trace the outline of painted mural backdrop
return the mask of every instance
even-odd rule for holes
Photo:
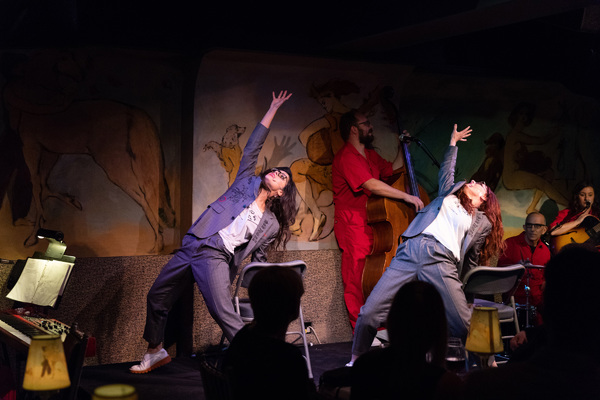
[[[2,160],[0,167],[0,235],[3,247],[0,256],[6,258],[20,258],[32,255],[34,250],[44,250],[47,244],[36,237],[37,229],[42,228],[64,231],[68,254],[79,256],[106,256],[157,253],[171,248],[177,219],[174,178],[178,175],[177,164],[179,157],[178,140],[180,84],[179,74],[156,56],[148,57],[112,51],[73,51],[46,49],[27,52],[7,52],[2,54],[2,129],[0,133]],[[168,121],[160,120],[165,116],[171,117]]]
[[[431,147],[433,153],[442,157],[444,141],[439,139],[440,133],[446,134],[450,125],[455,122],[460,126],[471,125],[474,131],[473,136],[460,147],[458,161],[458,176],[467,179],[484,180],[493,188],[500,202],[506,236],[512,236],[520,232],[527,212],[540,210],[550,223],[559,210],[566,207],[575,183],[584,180],[600,184],[600,159],[594,154],[600,143],[600,106],[599,101],[576,95],[557,83],[443,75],[421,72],[411,75],[403,89],[401,108],[405,110],[406,125],[417,136]],[[430,191],[435,191],[435,170],[418,149],[413,149],[415,168]]]
[[[223,192],[232,181],[248,136],[268,107],[272,92],[287,89],[295,94],[278,113],[271,127],[271,132],[260,155],[257,171],[280,165],[290,166],[298,191],[299,211],[296,222],[292,227],[293,237],[287,249],[316,249],[337,247],[333,231],[333,202],[331,182],[331,166],[333,157],[343,144],[338,125],[341,115],[352,108],[360,108],[366,112],[374,123],[377,139],[375,143],[385,158],[395,158],[396,145],[389,146],[396,140],[392,125],[381,112],[379,107],[380,91],[387,85],[400,87],[413,68],[405,66],[340,62],[329,60],[316,60],[305,58],[244,53],[216,52],[205,57],[198,73],[194,152],[197,156],[194,162],[194,217],[199,216],[206,206]]]
[[[599,105],[597,101],[576,95],[557,83],[438,74],[402,66],[381,65],[244,53],[216,52],[205,58],[198,74],[194,152],[198,154],[209,152],[207,156],[194,158],[194,216],[198,216],[211,201],[222,193],[233,179],[247,137],[263,113],[271,92],[286,88],[295,94],[277,116],[262,154],[259,169],[281,165],[290,165],[298,188],[299,210],[296,224],[292,226],[294,237],[287,248],[310,249],[335,247],[331,182],[331,160],[342,144],[337,123],[341,115],[352,107],[364,110],[373,123],[376,139],[374,145],[385,158],[392,160],[397,154],[397,122],[386,117],[380,102],[381,89],[392,87],[403,125],[422,145],[411,144],[411,152],[418,180],[433,198],[437,191],[437,161],[441,161],[454,123],[462,127],[469,125],[475,130],[468,142],[461,145],[457,167],[457,178],[484,180],[492,187],[500,200],[507,237],[520,233],[526,213],[539,209],[551,223],[559,210],[566,206],[573,187],[580,180],[599,182],[600,165],[594,151],[600,143]]]
[[[175,204],[179,204],[182,75],[177,63],[166,56],[113,50],[92,49],[73,51],[44,50],[2,53],[1,64],[2,106],[0,118],[0,258],[24,258],[46,247],[34,235],[38,227],[63,230],[69,253],[80,257],[168,253],[179,246],[178,224],[189,226],[233,181],[247,138],[269,105],[271,92],[286,89],[295,94],[278,113],[259,159],[257,171],[279,165],[290,165],[297,185],[299,212],[288,249],[334,249],[331,161],[342,144],[338,126],[340,116],[352,107],[366,112],[374,126],[376,150],[389,161],[397,155],[397,122],[387,117],[380,103],[382,90],[392,88],[403,126],[423,145],[410,144],[417,179],[432,198],[437,194],[437,167],[428,154],[441,161],[453,124],[473,127],[473,135],[460,148],[457,169],[458,178],[485,180],[496,192],[502,208],[506,237],[519,233],[528,210],[540,209],[550,221],[566,204],[575,183],[585,179],[598,184],[600,168],[596,150],[600,145],[599,101],[580,96],[555,83],[435,73],[404,66],[218,50],[203,56],[197,75],[194,117],[192,221],[179,221]]]

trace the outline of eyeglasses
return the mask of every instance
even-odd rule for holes
[[[274,168],[272,170],[273,174],[274,173],[281,179],[284,181],[286,181],[288,180],[288,176],[287,175],[284,171]]]
[[[526,223],[525,224],[525,228],[527,229],[531,229],[538,230],[546,226],[547,225],[542,224]]]
[[[357,122],[357,126],[358,125],[364,124],[366,127],[370,127],[371,126],[371,122],[368,120],[361,122]]]

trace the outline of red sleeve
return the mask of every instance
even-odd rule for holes
[[[515,240],[518,236],[516,237],[511,237],[505,240],[506,245],[505,250],[499,258],[496,266],[504,266],[513,265],[519,262],[521,257],[519,250],[517,241]]]
[[[554,221],[550,224],[549,228],[552,229],[558,225],[564,222],[568,222],[569,221],[564,221],[565,218],[569,212],[569,210],[570,209],[566,208],[562,210],[558,213],[558,214]]]

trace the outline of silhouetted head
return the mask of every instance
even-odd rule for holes
[[[424,362],[427,353],[431,353],[433,363],[443,365],[445,356],[447,337],[447,324],[444,305],[441,296],[435,287],[427,282],[419,281],[412,281],[402,286],[395,295],[388,317],[387,326],[391,346],[402,357],[406,358],[406,362]]]
[[[304,292],[303,282],[300,275],[295,271],[288,267],[271,266],[262,269],[256,273],[251,282],[248,289],[248,293],[254,314],[255,323],[266,330],[276,330],[287,327],[289,323],[297,318],[299,313],[300,299]]]

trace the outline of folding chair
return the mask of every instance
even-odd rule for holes
[[[307,267],[304,261],[298,260],[293,261],[278,263],[269,263],[253,262],[246,265],[242,270],[239,275],[232,300],[236,311],[245,323],[250,323],[253,319],[253,313],[249,297],[241,297],[240,289],[249,287],[251,281],[255,274],[262,268],[273,266],[288,267],[293,269],[303,277]],[[298,335],[297,339],[301,338],[303,342],[305,360],[306,360],[309,378],[313,380],[313,376],[307,340],[306,335],[302,310],[302,306],[300,305],[298,321],[299,323],[299,331],[288,331],[285,335]]]
[[[525,272],[525,268],[522,264],[509,265],[511,266],[497,267],[479,266],[469,271],[465,276],[463,280],[463,289],[469,302],[474,304],[474,306],[493,307],[498,308],[499,319],[501,324],[508,323],[514,323],[515,333],[519,333],[520,330],[515,302],[513,294]],[[505,300],[501,303],[480,298],[477,296],[492,296],[500,293]],[[503,335],[501,339],[510,339],[515,335]]]

